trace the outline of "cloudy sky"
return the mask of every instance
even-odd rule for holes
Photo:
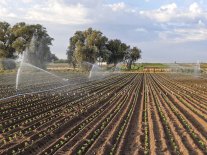
[[[136,46],[142,49],[142,61],[145,62],[196,62],[198,61],[207,62],[207,0],[14,0],[0,0],[0,20],[14,24],[18,22],[24,21],[30,24],[34,24],[39,23],[46,27],[49,35],[55,39],[51,48],[53,53],[54,53],[60,58],[66,58],[66,50],[69,43],[69,38],[73,35],[76,30],[83,30],[89,27],[100,30],[109,38],[114,39],[118,38],[132,46]]]

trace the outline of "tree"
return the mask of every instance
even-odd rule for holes
[[[15,24],[11,29],[11,33],[12,33],[14,37],[14,41],[12,42],[12,46],[18,54],[22,54],[23,52],[24,50],[25,52],[26,47],[28,47],[33,35],[34,31],[34,30],[31,29],[29,25],[25,25],[27,24],[23,22],[22,22]]]
[[[48,57],[47,63],[48,62],[55,62],[59,60],[59,59],[56,55],[51,53]]]
[[[12,28],[12,32],[14,35],[16,39],[15,40],[12,44],[12,46],[17,52],[17,53],[21,54],[24,52],[22,51],[27,51],[27,56],[28,62],[36,66],[41,68],[45,68],[46,63],[51,54],[49,46],[53,44],[52,43],[53,38],[51,38],[48,34],[46,30],[43,26],[39,24],[33,25],[28,25],[22,22],[23,23],[18,23],[13,26]]]
[[[76,31],[74,35],[70,38],[69,43],[70,41],[67,51],[68,62],[72,64],[74,68],[78,65],[81,67],[82,62],[87,61],[85,62],[95,63],[96,61],[100,62],[105,61],[109,64],[114,64],[114,67],[118,63],[124,60],[124,58],[129,62],[127,67],[131,68],[131,64],[137,60],[140,56],[141,51],[137,48],[130,49],[130,48],[131,47],[117,39],[112,40],[108,40],[108,38],[102,34],[102,32],[88,28],[87,30],[83,31]],[[137,52],[138,49],[138,54]]]
[[[11,32],[11,27],[9,23],[5,22],[0,22],[0,62],[1,60],[0,65],[0,69],[14,69],[16,66],[15,62],[12,59],[15,58],[14,53],[15,53],[15,49],[12,46],[12,42],[14,41],[14,37]],[[10,59],[8,59],[9,57]]]
[[[36,36],[36,33],[33,37],[29,46],[26,50],[27,52],[27,58],[28,62],[36,66],[41,68],[45,68],[46,66],[47,61],[48,63],[48,58],[49,58],[51,54],[49,45],[51,44],[49,42],[48,44],[48,39],[45,37],[41,37],[43,38],[39,39],[38,36]]]
[[[141,50],[136,47],[133,47],[131,50],[130,48],[126,51],[125,60],[127,64],[127,69],[129,69],[130,71],[132,64],[132,63],[136,62],[140,57],[141,59]]]
[[[111,51],[107,49],[106,45],[102,47],[99,55],[98,60],[99,64],[101,64],[103,62],[108,62],[112,54],[112,52]]]
[[[49,46],[53,44],[52,43],[53,38],[51,38],[48,34],[46,30],[43,26],[39,24],[33,25],[29,25],[23,22],[18,23],[11,27],[9,23],[4,22],[0,22],[0,58],[15,58],[15,57],[14,53],[21,54],[24,52],[22,51],[28,51],[27,56],[30,63],[36,66],[43,68],[45,68],[45,62],[47,62],[48,58],[51,54]],[[35,37],[35,42],[33,48],[29,47],[31,46],[32,39],[34,39]]]
[[[78,47],[79,48],[78,51],[80,51],[81,45],[80,45],[81,43],[84,44],[84,41],[85,39],[83,34],[82,31],[78,31],[76,32],[75,32],[74,36],[70,38],[70,44],[68,48],[67,53],[66,53],[68,58],[68,62],[72,64],[74,68],[77,66],[78,60],[76,58],[75,54],[78,56],[78,53],[76,52],[77,53],[75,53],[75,49],[77,52],[77,50],[76,48]]]
[[[9,23],[5,22],[0,22],[0,58],[13,58],[14,56],[15,49],[12,47],[12,43],[14,40],[15,39],[11,32],[11,27]]]
[[[79,31],[75,32],[74,36],[70,38],[70,44],[68,48],[67,53],[69,63],[73,64],[74,69],[78,63],[81,67],[82,62],[87,61],[85,62],[95,63],[98,57],[105,55],[102,53],[107,49],[105,48],[104,48],[108,39],[106,38],[108,37],[103,36],[102,32],[95,30],[91,29],[93,28],[88,28],[87,30],[83,31]]]
[[[46,30],[43,26],[39,24],[33,25],[29,25],[23,22],[18,23],[11,27],[9,23],[5,22],[0,22],[0,58],[15,58],[15,57],[14,53],[21,54],[24,52],[22,51],[27,51],[27,56],[30,63],[36,66],[43,68],[45,67],[45,63],[51,55],[50,49],[50,45],[52,45],[52,42],[53,38],[51,38],[48,34]]]
[[[123,44],[120,40],[116,39],[114,40],[110,40],[107,44],[106,46],[109,51],[111,52],[110,56],[108,60],[108,63],[113,63],[114,65],[115,66],[118,62],[123,61],[125,54],[126,50],[130,47],[128,46],[124,43]]]

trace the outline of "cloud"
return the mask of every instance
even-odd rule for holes
[[[144,16],[148,18],[157,22],[163,23],[170,22],[191,22],[195,20],[195,19],[202,18],[207,19],[207,13],[200,7],[198,3],[194,2],[195,3],[190,4],[188,8],[188,9],[179,8],[176,3],[173,3],[161,6],[160,8],[153,10],[148,10],[140,11],[139,13]]]
[[[76,4],[74,5],[78,4],[78,3],[83,5],[88,8],[93,8],[94,10],[94,8],[103,4],[105,0],[65,0],[65,3],[71,5],[72,3],[72,5]]]
[[[0,9],[1,7],[0,12],[0,20],[2,17],[11,18],[9,17],[14,18],[17,16],[9,10],[11,9],[9,8],[7,3],[6,0],[1,0],[0,3]]]
[[[9,17],[14,18],[17,16],[15,14],[10,12],[9,10],[5,8],[1,8],[0,13],[0,17]]]
[[[8,5],[7,4],[6,0],[1,0],[0,3],[1,7],[2,6]]]
[[[206,26],[204,22],[201,20],[198,21],[198,26],[203,27],[205,27]]]
[[[117,12],[115,11],[119,11],[122,10],[126,8],[126,6],[124,2],[118,2],[120,3],[108,4],[108,8],[109,6],[113,11]]]
[[[159,22],[165,22],[170,21],[170,19],[174,17],[176,15],[177,9],[177,5],[174,3],[170,3],[172,4],[165,5],[160,7],[159,9],[147,11],[140,11],[140,14],[145,16],[151,19],[155,20]]]
[[[137,32],[146,32],[148,31],[144,28],[139,28],[141,27],[137,28],[134,30]]]
[[[34,1],[32,0],[20,0],[24,3],[32,3]]]
[[[59,0],[51,0],[43,4],[36,5],[32,8],[27,11],[26,14],[25,18],[31,20],[41,21],[48,22],[53,22],[61,24],[84,24],[90,22],[89,18],[88,20],[87,17],[87,10],[84,6],[80,4],[72,5],[65,5],[65,3],[63,1]]]
[[[194,41],[192,42],[198,41],[207,40],[207,29],[205,28],[199,27],[201,28],[176,28],[172,30],[170,30],[159,32],[159,38],[164,41],[172,42],[177,43],[190,42]]]
[[[193,3],[189,6],[189,11],[194,14],[198,14],[202,13],[202,9],[201,8],[198,4],[198,3],[195,2]]]
[[[151,31],[157,32],[156,33],[152,35],[156,36],[157,33],[157,35],[157,39],[161,41],[174,43],[191,42],[195,42],[200,41],[207,40],[207,25],[206,27],[207,19],[207,15],[206,11],[201,8],[198,3],[195,2],[191,4],[185,9],[182,8],[182,9],[178,7],[176,3],[173,3],[161,6],[158,9],[150,10],[139,11],[140,16],[146,17],[151,20],[152,23],[155,23],[156,27],[151,26]]]
[[[207,20],[206,1],[203,0],[203,6],[199,0],[193,3],[193,0],[182,2],[178,0],[161,1],[155,2],[151,0],[133,1],[117,0],[112,2],[107,0],[28,0],[19,0],[15,1],[11,0],[0,0],[0,18],[13,24],[17,22],[24,21],[27,23],[39,23],[46,27],[49,33],[55,40],[52,49],[60,57],[59,51],[61,51],[61,58],[65,58],[65,51],[68,45],[68,39],[78,30],[83,30],[89,27],[102,31],[104,35],[110,38],[118,38],[130,45],[137,46],[144,50],[143,54],[149,50],[149,55],[153,57],[155,56],[150,53],[157,51],[159,57],[159,50],[161,54],[166,53],[166,57],[164,59],[171,55],[170,50],[172,51],[171,47],[182,47],[182,44],[198,44],[207,40]],[[164,49],[163,48],[164,44],[170,45]],[[204,42],[203,47],[207,48]],[[167,2],[174,2],[168,4]],[[154,46],[150,46],[154,43]],[[186,46],[186,52],[188,47]]]
[[[77,25],[90,23],[91,22],[89,18],[88,17],[88,9],[83,5],[79,3],[73,4],[66,4],[64,0],[53,0],[39,1],[39,0],[34,2],[33,0],[22,0],[18,3],[14,3],[13,4],[11,0],[5,1],[4,0],[0,2],[0,15],[2,19],[6,19],[9,17],[14,18],[14,17],[20,20],[24,20],[36,22],[49,22],[59,24]],[[11,2],[11,7],[10,5]]]

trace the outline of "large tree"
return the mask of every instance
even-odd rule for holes
[[[127,69],[129,69],[130,70],[133,63],[137,61],[137,60],[141,58],[141,50],[138,48],[136,47],[131,48],[127,49],[125,56],[125,60],[127,64]]]
[[[28,62],[32,64],[41,68],[45,68],[45,65],[47,61],[51,54],[50,49],[50,45],[52,45],[52,42],[53,38],[51,38],[48,34],[46,30],[43,26],[39,24],[33,25],[28,25],[24,23],[17,23],[17,24],[13,26],[12,31],[16,39],[13,43],[12,45],[19,54],[22,54],[23,51],[27,51],[27,56]]]
[[[0,22],[0,58],[12,58],[14,57],[13,53],[14,55],[15,50],[12,46],[12,42],[13,43],[15,39],[12,33],[12,30],[10,24],[6,22]]]
[[[75,32],[74,37],[73,35],[70,39],[70,44],[67,51],[67,55],[68,57],[69,63],[72,63],[75,68],[77,64],[81,65],[81,63],[85,61],[86,62],[95,63],[98,57],[104,56],[103,52],[106,50],[105,46],[108,39],[106,38],[108,37],[103,36],[102,32],[95,30],[91,29],[93,28],[88,28],[87,30],[83,31],[79,31]]]
[[[15,53],[15,49],[12,46],[12,44],[15,39],[14,35],[12,33],[11,27],[9,23],[5,22],[0,22],[0,69],[14,69],[16,66],[15,62],[11,59],[15,58],[14,53]]]
[[[112,64],[116,65],[120,62],[124,61],[124,57],[127,62],[128,66],[128,68],[131,68],[131,64],[141,57],[140,56],[141,50],[135,47],[131,49],[128,45],[124,43],[117,39],[111,40],[108,41],[108,38],[103,35],[102,32],[90,28],[84,31],[76,31],[74,35],[70,38],[68,50],[67,49],[68,62],[72,64],[75,69],[78,63],[81,67],[82,62],[86,61],[92,63],[104,61],[108,63],[108,64]]]
[[[79,45],[79,48],[81,48],[81,44],[85,43],[84,42],[84,37],[82,32],[80,31],[76,31],[78,32],[75,32],[74,36],[70,38],[69,43],[70,41],[69,45],[70,44],[67,50],[67,54],[66,52],[68,58],[68,62],[72,64],[74,68],[77,66],[78,60],[76,60],[75,53],[75,49],[78,50],[76,49]]]
[[[48,34],[46,30],[43,26],[39,24],[33,25],[29,25],[23,22],[22,22],[15,24],[12,28],[9,23],[4,22],[0,22],[0,57],[3,58],[15,58],[14,53],[21,54],[24,52],[22,51],[27,51],[27,56],[30,63],[36,66],[43,68],[45,67],[45,63],[51,55],[50,48],[49,46],[53,44],[52,43],[53,38],[51,38]],[[31,48],[31,44],[33,44],[33,48]]]
[[[123,61],[124,57],[126,53],[126,51],[129,47],[129,46],[117,39],[113,40],[110,40],[107,44],[107,46],[106,44],[108,50],[111,51],[111,54],[108,60],[108,63],[113,63],[114,65],[114,66],[121,61]]]

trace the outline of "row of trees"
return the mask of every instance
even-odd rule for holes
[[[67,53],[68,60],[75,68],[78,64],[80,66],[84,61],[87,62],[94,63],[98,61],[105,62],[116,65],[118,63],[122,61],[126,62],[128,69],[131,69],[131,64],[141,57],[141,50],[136,47],[131,48],[130,46],[124,43],[117,39],[113,40],[109,40],[101,31],[94,30],[91,28],[86,29],[88,30],[82,31],[77,31],[70,39],[70,44],[68,48]],[[15,59],[18,55],[23,53],[23,51],[27,51],[27,59],[34,65],[43,68],[45,67],[45,62],[50,62],[53,60],[59,60],[56,56],[50,52],[50,45],[52,45],[53,38],[49,36],[45,28],[41,24],[30,25],[23,22],[16,24],[12,26],[6,22],[0,22],[0,58],[4,58],[6,60],[11,59]],[[16,65],[11,65],[11,61],[7,61],[6,66],[14,67]]]
[[[21,54],[28,49],[31,44],[31,40],[35,38],[35,43],[33,43],[35,47],[32,48],[34,49],[32,52],[28,52],[28,55],[33,58],[30,59],[36,59],[39,61],[39,65],[35,64],[33,64],[43,68],[44,63],[42,62],[50,61],[53,59],[57,59],[57,57],[53,54],[51,54],[49,45],[52,45],[53,38],[51,38],[48,34],[46,30],[43,26],[39,24],[31,25],[24,23],[25,22],[18,23],[12,26],[9,23],[5,22],[0,22],[0,58],[3,59],[7,58],[12,59],[16,59],[17,55]],[[40,50],[36,49],[41,49],[41,52]]]
[[[86,29],[88,30],[83,31],[79,31],[75,32],[74,36],[71,37],[70,40],[69,46],[67,51],[68,61],[72,64],[74,68],[78,65],[82,66],[81,65],[83,61],[87,62],[94,63],[97,61],[103,61],[108,63],[109,64],[114,64],[114,67],[118,63],[122,61],[126,62],[127,66],[128,69],[132,69],[131,68],[132,63],[138,60],[141,56],[141,51],[139,48],[135,47],[132,48],[128,45],[124,43],[117,39],[111,40],[109,40],[106,36],[105,37],[101,31],[94,30],[91,28]]]

